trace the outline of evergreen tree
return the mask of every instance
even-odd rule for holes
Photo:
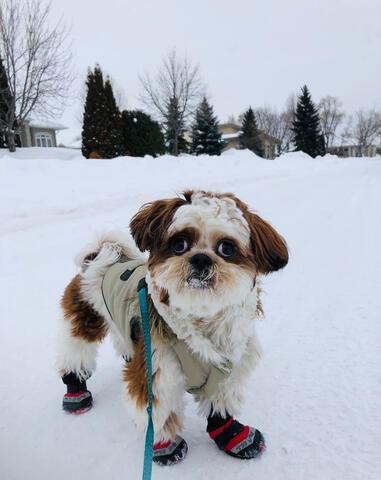
[[[123,149],[122,126],[120,113],[116,104],[109,79],[104,83],[102,72],[98,64],[93,71],[89,70],[86,83],[87,87],[87,94],[85,102],[82,135],[82,153],[87,159],[92,154],[96,154],[102,158],[113,158],[124,153]]]
[[[110,79],[108,77],[104,86],[105,101],[104,118],[104,129],[106,138],[103,145],[103,158],[112,158],[124,155],[123,134],[121,114],[118,107],[117,107]]]
[[[167,151],[171,154],[176,156],[180,153],[186,153],[188,150],[188,142],[184,139],[185,127],[182,113],[181,115],[178,99],[176,97],[172,97],[169,102],[167,109],[166,118],[164,123],[165,129],[165,138],[167,145]]]
[[[0,58],[0,148],[7,148],[7,143],[6,126],[9,122],[9,110],[11,103],[11,94],[9,88],[8,80],[6,72],[3,63],[1,56]]]
[[[263,144],[258,129],[254,112],[250,106],[249,108],[244,114],[242,124],[242,132],[239,138],[239,148],[244,149],[246,148],[252,151],[259,156],[263,157],[264,153]]]
[[[152,120],[150,116],[139,110],[129,111],[126,110],[122,112],[122,123],[124,143],[124,150],[126,154],[133,156],[141,157],[147,154],[154,156],[160,155],[165,153],[165,145],[164,136],[157,121]]]
[[[82,134],[82,153],[87,159],[92,152],[101,155],[101,146],[103,143],[103,111],[105,99],[104,98],[104,89],[103,74],[98,64],[93,72],[89,69],[86,82],[87,89],[87,93],[85,101]]]
[[[226,143],[222,140],[222,136],[218,131],[218,122],[216,117],[213,112],[213,107],[208,102],[206,98],[204,97],[196,113],[196,121],[192,128],[192,139],[191,152],[197,155],[203,154],[214,155],[220,155]]]
[[[294,132],[293,141],[296,150],[300,150],[314,157],[325,154],[324,138],[320,130],[320,124],[318,111],[311,99],[307,86],[303,86],[302,89],[302,93],[298,98],[298,100],[292,130]]]

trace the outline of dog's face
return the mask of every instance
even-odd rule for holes
[[[139,250],[150,252],[148,267],[153,286],[157,291],[161,302],[170,307],[190,312],[192,309],[206,313],[221,309],[229,305],[242,304],[254,288],[256,276],[280,269],[286,265],[288,260],[287,246],[282,237],[267,223],[255,214],[250,212],[247,205],[231,194],[213,194],[201,191],[189,191],[184,193],[184,198],[161,200],[144,205],[131,221],[131,231]]]

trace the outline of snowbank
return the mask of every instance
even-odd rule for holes
[[[64,414],[60,408],[64,387],[55,370],[56,340],[59,334],[59,298],[76,270],[72,258],[96,231],[127,226],[131,217],[143,203],[193,187],[234,192],[273,224],[285,236],[291,252],[289,264],[283,271],[264,278],[266,319],[257,326],[264,354],[245,391],[244,405],[239,420],[263,430],[268,448],[260,460],[244,462],[229,457],[218,450],[205,432],[205,420],[197,416],[192,397],[188,396],[184,435],[189,445],[189,455],[182,464],[169,468],[153,467],[153,480],[185,479],[286,480],[380,480],[381,467],[380,442],[381,356],[381,249],[381,159],[345,159],[329,156],[313,159],[301,153],[290,153],[270,162],[245,151],[228,151],[220,157],[169,156],[104,160],[84,160],[78,151],[62,149],[20,149],[13,155],[1,151],[0,166],[0,478],[5,480],[128,479],[141,479],[144,440],[135,430],[122,402],[121,362],[108,341],[101,345],[97,370],[87,383],[96,401],[92,410],[79,418]]]
[[[11,153],[5,149],[0,149],[0,159],[17,160],[39,160],[43,159],[54,160],[66,160],[83,158],[81,154],[80,150],[67,148],[53,148],[33,147],[28,148],[18,148],[15,152]]]
[[[111,210],[119,205],[121,198],[126,200],[131,196],[144,201],[151,197],[146,193],[152,190],[162,195],[178,193],[187,188],[219,189],[219,185],[229,179],[233,187],[235,182],[252,182],[259,179],[280,178],[289,175],[292,170],[296,176],[321,169],[330,168],[332,163],[347,164],[367,161],[363,159],[340,159],[330,156],[320,161],[300,152],[286,154],[274,160],[265,160],[248,151],[229,150],[220,157],[182,155],[178,158],[167,155],[156,158],[149,156],[143,158],[121,157],[110,160],[91,160],[83,158],[80,151],[62,148],[24,148],[12,154],[0,151],[0,215],[3,219],[5,231],[60,219],[64,215],[88,212]]]

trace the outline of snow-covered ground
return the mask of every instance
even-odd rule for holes
[[[121,360],[116,357],[108,340],[101,346],[97,370],[88,383],[95,399],[94,409],[82,416],[69,416],[60,409],[64,387],[55,370],[56,339],[59,331],[59,298],[75,271],[73,256],[96,232],[113,227],[127,227],[130,218],[145,201],[171,196],[187,187],[234,192],[267,219],[287,238],[291,253],[290,263],[283,271],[265,278],[265,318],[257,327],[265,355],[247,387],[244,408],[239,419],[263,430],[268,448],[260,460],[239,461],[220,452],[205,432],[205,420],[198,417],[192,399],[188,396],[184,436],[189,444],[189,455],[183,463],[170,468],[153,467],[153,479],[318,480],[380,480],[381,474],[381,158],[341,159],[331,156],[313,159],[301,153],[288,154],[269,162],[246,151],[230,151],[219,157],[120,158],[113,160],[83,160],[78,152],[60,149],[23,149],[12,155],[3,151],[0,160],[0,480],[141,479],[144,439],[136,433],[121,399]]]

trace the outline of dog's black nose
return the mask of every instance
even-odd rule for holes
[[[192,256],[190,260],[190,263],[195,269],[196,270],[200,272],[208,270],[212,267],[213,263],[212,259],[208,256],[204,254],[195,254],[197,255]]]

